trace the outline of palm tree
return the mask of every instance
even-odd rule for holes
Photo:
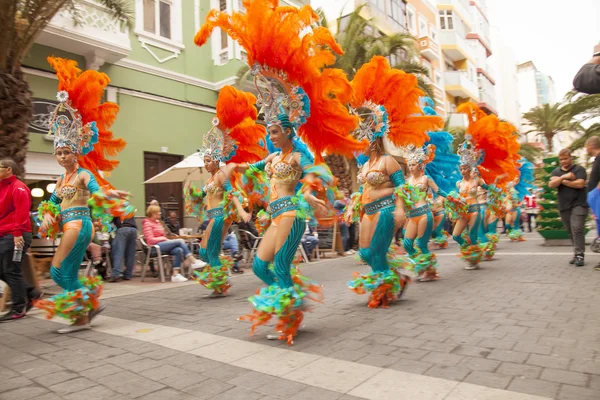
[[[18,164],[21,175],[24,171],[24,166],[28,142],[28,128],[32,113],[32,107],[31,93],[21,68],[21,62],[33,45],[38,35],[48,24],[53,17],[62,9],[66,9],[72,12],[77,23],[79,15],[77,7],[80,0],[3,0],[0,9],[0,75],[0,157],[10,157]],[[114,18],[123,18],[129,21],[128,0],[97,0],[111,11]]]
[[[522,143],[520,148],[519,153],[523,158],[525,158],[535,165],[538,161],[539,160],[541,155],[542,155],[542,150],[539,148],[529,143]]]
[[[332,67],[342,69],[347,75],[348,79],[352,79],[357,71],[374,56],[394,57],[397,61],[391,67],[416,75],[421,89],[425,92],[427,96],[433,99],[433,88],[425,81],[429,76],[428,70],[417,62],[411,60],[417,55],[416,40],[413,36],[407,33],[397,33],[390,35],[380,35],[373,19],[366,19],[360,15],[365,3],[354,10],[351,14],[337,20],[337,28],[335,38],[344,51],[343,55],[337,57],[336,62]],[[251,79],[248,66],[242,66],[238,72],[238,84],[247,90],[254,87],[247,81]],[[315,10],[320,18],[320,25],[327,27],[328,22],[322,10]]]
[[[594,123],[582,132],[583,133],[579,138],[572,142],[569,148],[572,151],[578,150],[584,147],[587,140],[593,136],[600,136],[600,123]]]
[[[572,114],[570,104],[565,104],[557,103],[553,105],[547,104],[533,108],[529,111],[523,114],[523,118],[527,120],[532,128],[526,133],[534,133],[547,139],[548,145],[548,151],[553,152],[553,139],[558,133],[569,131],[581,131],[580,123],[574,120]]]

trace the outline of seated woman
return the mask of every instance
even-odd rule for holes
[[[144,238],[148,246],[158,245],[162,253],[165,253],[174,256],[172,277],[170,281],[178,283],[185,282],[189,280],[180,273],[182,261],[185,267],[192,265],[196,265],[197,261],[183,240],[179,239],[169,240],[166,236],[166,232],[161,219],[162,215],[160,207],[155,205],[150,205],[145,212],[147,217],[143,221],[143,232]]]

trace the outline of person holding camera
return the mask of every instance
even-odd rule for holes
[[[592,59],[583,65],[575,77],[573,83],[574,88],[579,92],[590,94],[596,94],[600,93],[600,44],[597,44],[594,49],[594,53]]]
[[[1,159],[0,164],[0,279],[7,283],[10,289],[12,297],[12,304],[11,311],[0,317],[0,322],[9,322],[23,318],[28,310],[32,307],[32,301],[41,297],[41,293],[36,289],[26,283],[23,277],[22,269],[22,260],[26,251],[30,247],[32,239],[32,230],[30,218],[31,197],[29,188],[14,175],[18,165],[11,159]]]

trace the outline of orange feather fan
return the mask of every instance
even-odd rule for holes
[[[345,106],[345,100],[351,97],[351,88],[343,72],[338,70],[322,69],[335,62],[335,53],[343,54],[342,49],[326,27],[312,27],[318,20],[318,16],[310,6],[297,7],[278,7],[278,0],[244,0],[245,13],[235,11],[232,15],[212,9],[208,14],[205,23],[197,33],[194,40],[198,46],[204,45],[215,27],[222,29],[245,49],[250,67],[256,64],[285,73],[289,84],[300,86],[310,98],[310,115],[305,123],[298,130],[298,134],[316,155],[316,162],[321,161],[321,153],[335,153],[353,157],[356,151],[362,151],[368,143],[358,141],[349,134],[357,126],[358,120],[349,114]]]
[[[229,136],[237,144],[236,154],[226,162],[242,163],[246,162],[250,163],[260,161],[268,155],[268,150],[260,143],[265,143],[266,131],[264,127],[255,123],[257,117],[256,98],[253,94],[237,90],[231,86],[226,86],[221,89],[219,94],[216,106],[216,116],[219,121],[219,128]]]
[[[95,120],[98,130],[98,141],[91,152],[84,156],[80,155],[78,159],[79,165],[93,173],[100,186],[113,187],[100,175],[99,171],[112,171],[118,164],[118,160],[108,160],[108,156],[115,156],[125,147],[126,143],[123,139],[114,138],[110,128],[114,121],[119,110],[119,106],[111,102],[101,103],[104,92],[110,81],[106,74],[91,70],[82,72],[76,61],[54,57],[48,57],[48,61],[56,73],[59,82],[58,90],[67,92],[72,107],[79,111],[84,125]]]
[[[359,108],[366,102],[371,102],[384,107],[388,115],[389,129],[387,136],[394,145],[401,147],[412,145],[420,147],[429,139],[427,132],[437,130],[442,127],[442,119],[437,116],[424,116],[418,100],[426,94],[419,88],[416,76],[390,67],[388,62],[384,57],[375,56],[357,71],[351,85],[354,90],[354,94],[351,104],[353,108]]]
[[[521,157],[518,153],[520,146],[516,128],[511,124],[507,122],[499,120],[497,116],[493,114],[488,115],[472,102],[468,102],[460,105],[456,111],[467,115],[469,123],[466,133],[472,137],[471,141],[477,149],[483,152],[484,156],[483,161],[478,167],[482,179],[488,184],[494,183],[498,176],[505,175],[497,184],[501,186],[518,178],[519,174],[519,166],[518,161]]]

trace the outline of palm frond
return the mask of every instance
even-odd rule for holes
[[[111,12],[111,16],[115,19],[123,20],[130,24],[132,23],[132,18],[133,12],[131,8],[131,2],[127,0],[96,0],[105,7]]]
[[[569,148],[572,151],[578,150],[584,147],[587,140],[594,136],[600,136],[600,123],[594,123],[586,129],[582,135],[579,138],[572,142]]]

